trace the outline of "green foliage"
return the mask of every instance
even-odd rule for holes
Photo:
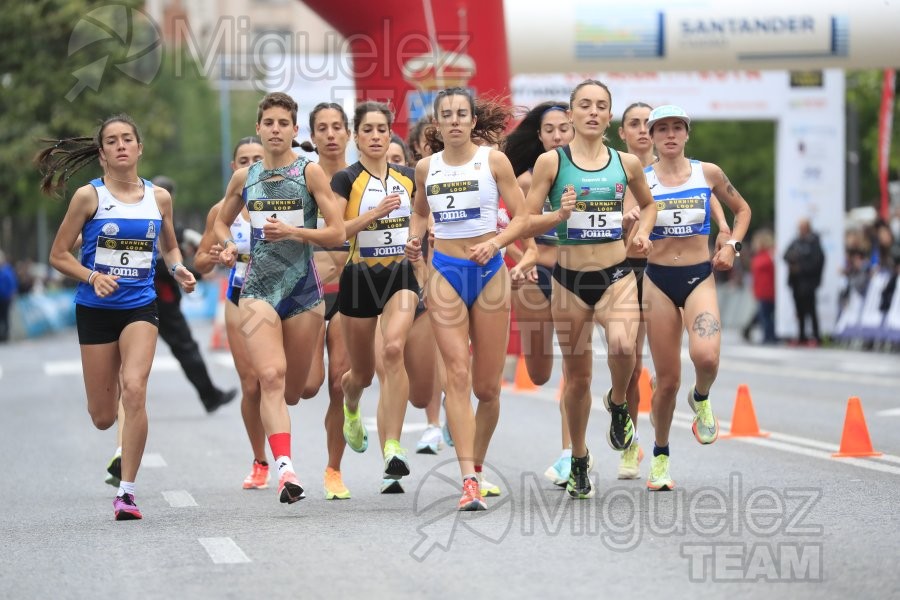
[[[194,204],[208,206],[220,194],[218,155],[219,141],[218,100],[206,81],[192,68],[176,78],[174,66],[178,60],[190,65],[190,58],[173,56],[171,52],[156,46],[162,62],[147,58],[133,61],[135,49],[145,51],[149,43],[159,39],[159,34],[144,16],[131,10],[144,6],[140,0],[119,0],[115,20],[110,14],[93,12],[110,4],[83,0],[36,0],[22,3],[6,3],[0,26],[0,163],[12,167],[0,170],[0,214],[28,216],[42,203],[50,209],[51,220],[57,220],[64,209],[64,202],[41,200],[38,190],[39,176],[31,161],[43,144],[39,140],[96,134],[98,124],[111,113],[128,112],[140,126],[145,150],[139,174],[148,178],[164,172],[179,184],[177,207],[184,208]],[[108,34],[69,52],[73,33],[92,17]],[[100,171],[88,168],[72,177],[66,195]],[[90,84],[100,84],[96,91],[89,86],[77,93],[80,78]]]
[[[721,167],[732,183],[750,205],[753,212],[751,227],[772,226],[774,222],[775,172],[775,123],[770,121],[755,121],[751,122],[733,121],[711,122],[693,122],[686,150],[687,157],[714,163]],[[626,149],[616,133],[611,133],[610,137],[613,146],[621,150]],[[730,224],[733,217],[727,207],[723,206],[727,220]],[[618,123],[614,123],[610,131],[617,131]]]
[[[859,141],[860,200],[863,205],[874,203],[876,207],[880,201],[880,191],[878,179],[878,129],[884,71],[880,70],[848,71],[846,82],[846,98],[848,110],[855,111],[858,117]],[[897,118],[897,110],[899,103],[895,97],[893,131],[889,163],[890,179],[897,179],[900,168],[900,122]]]
[[[716,164],[721,167],[732,183],[748,203],[753,211],[752,220],[753,229],[763,226],[771,227],[774,223],[775,181],[775,123],[770,121],[745,122],[729,121],[725,122],[698,122],[692,128],[686,151],[689,156]],[[727,221],[732,222],[731,213],[724,205]]]

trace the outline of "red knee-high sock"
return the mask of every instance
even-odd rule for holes
[[[268,439],[273,456],[277,458],[284,456],[291,458],[291,433],[286,432],[271,434]]]

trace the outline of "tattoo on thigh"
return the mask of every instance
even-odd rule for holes
[[[710,312],[701,312],[696,318],[692,326],[692,331],[696,332],[701,338],[708,338],[717,335],[721,329],[719,321]]]

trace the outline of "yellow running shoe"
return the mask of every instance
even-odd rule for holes
[[[350,492],[343,483],[340,471],[328,467],[325,472],[324,478],[325,500],[344,499],[350,499]]]
[[[355,452],[362,453],[366,451],[368,444],[367,430],[361,419],[359,408],[355,413],[351,413],[345,404],[343,408],[344,416],[343,435],[348,446]]]
[[[409,465],[405,449],[401,447],[398,440],[389,439],[385,441],[384,454],[384,472],[386,477],[396,479],[409,475],[410,473]]]
[[[501,495],[501,488],[496,484],[485,479],[483,473],[476,473],[476,477],[479,484],[482,497],[496,497]]]
[[[643,460],[644,453],[637,442],[635,442],[622,453],[618,469],[618,479],[639,479],[639,463]]]
[[[707,399],[702,401],[697,401],[694,394],[695,390],[693,385],[688,392],[688,402],[690,407],[695,414],[692,426],[692,430],[698,442],[705,445],[711,444],[717,440],[719,429],[718,420],[714,415],[711,408],[711,400]]]
[[[669,456],[661,454],[657,456],[654,456],[651,462],[651,466],[650,475],[647,482],[648,489],[652,491],[665,491],[675,489],[675,484],[669,474]]]

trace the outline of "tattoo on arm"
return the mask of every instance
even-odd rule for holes
[[[737,195],[736,189],[734,187],[731,183],[727,176],[723,172],[723,176],[725,181],[727,193],[732,197],[736,197]]]
[[[710,338],[719,334],[721,328],[718,320],[715,316],[708,312],[701,312],[696,318],[691,329],[702,338]]]

